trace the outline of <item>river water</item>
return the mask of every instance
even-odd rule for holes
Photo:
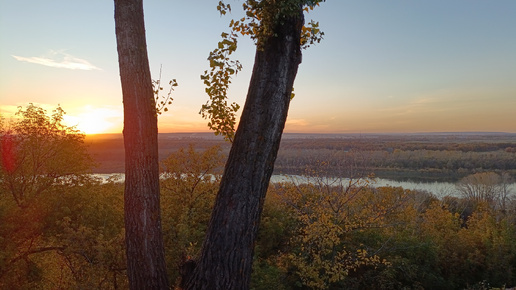
[[[418,190],[430,192],[437,196],[456,195],[457,191],[454,183],[448,182],[420,182],[400,181],[378,178],[367,181],[369,181],[370,186],[377,187],[389,186],[396,187],[400,187],[411,190]],[[313,182],[313,179],[297,175],[273,175],[271,178],[271,182],[275,183],[280,182],[287,182],[304,183]],[[339,182],[348,183],[350,179],[338,179],[324,178],[326,182],[330,184]],[[516,192],[516,184],[512,184],[513,192]]]
[[[422,182],[400,181],[378,178],[373,179],[375,180],[369,180],[371,186],[376,187],[388,186],[397,187],[401,187],[405,189],[426,191],[432,193],[438,197],[442,197],[448,195],[458,195],[455,184],[450,182]],[[297,175],[274,175],[270,178],[272,183],[288,182],[305,183],[313,182],[315,179]],[[118,176],[121,178],[117,181],[123,182],[124,178],[124,173],[115,173],[113,174],[93,174],[93,176],[100,178],[105,181],[112,176]],[[349,179],[324,178],[324,181],[330,184],[339,182],[348,183]],[[510,194],[516,194],[516,182],[509,185]]]

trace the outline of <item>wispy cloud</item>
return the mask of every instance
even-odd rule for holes
[[[49,56],[39,57],[24,57],[20,56],[12,55],[15,59],[19,61],[31,63],[38,64],[51,67],[60,68],[70,69],[75,70],[102,70],[89,62],[89,61],[75,57],[69,54],[59,51],[50,51]]]
[[[305,126],[309,125],[307,121],[304,119],[287,119],[286,124],[286,125],[293,126]]]

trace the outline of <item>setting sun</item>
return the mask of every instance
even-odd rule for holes
[[[93,108],[89,106],[85,108],[80,113],[76,114],[68,114],[64,116],[65,121],[68,125],[72,126],[76,126],[77,129],[86,134],[98,134],[105,133],[120,132],[121,122],[120,117],[121,113],[117,111],[112,109],[100,108]]]

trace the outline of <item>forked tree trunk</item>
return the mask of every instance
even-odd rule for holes
[[[131,289],[169,289],[169,285],[164,256],[163,242],[161,229],[157,129],[157,118],[147,53],[142,0],[115,0],[115,21],[120,73],[123,94],[124,116],[125,174],[124,209],[125,219],[125,236],[127,260],[127,271]]]
[[[304,21],[301,7],[299,7],[299,14],[284,20],[282,24],[275,27],[276,36],[265,40],[257,50],[247,98],[225,169],[200,257],[198,261],[191,261],[186,265],[182,285],[186,289],[249,289],[254,245],[256,238],[265,197],[285,124],[294,81],[301,60],[300,39],[301,29]]]

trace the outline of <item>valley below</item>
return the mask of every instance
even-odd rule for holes
[[[481,172],[491,172],[504,173],[516,178],[516,134],[500,133],[448,133],[404,134],[301,134],[285,133],[283,138],[275,165],[274,175],[306,175],[314,172],[322,176],[345,178],[359,178],[373,175],[378,178],[399,182],[426,183],[444,182],[453,183],[468,175]],[[85,140],[89,152],[98,164],[92,172],[106,174],[124,172],[124,147],[122,134],[102,134],[100,135],[88,135]],[[191,146],[198,152],[214,146],[219,146],[223,154],[228,155],[231,144],[211,133],[161,133],[159,137],[159,155],[161,160],[180,149]]]

